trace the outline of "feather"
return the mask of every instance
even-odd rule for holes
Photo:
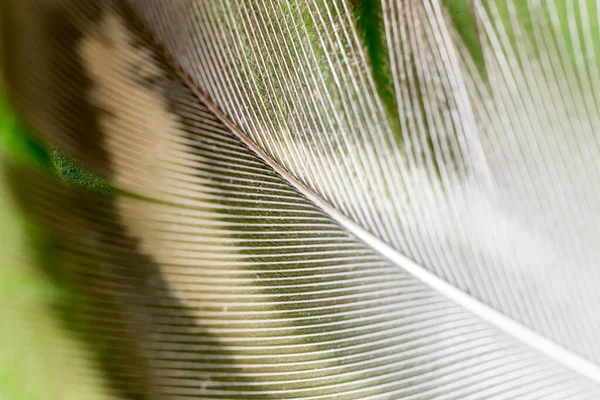
[[[95,194],[18,165],[5,169],[8,186],[25,214],[31,216],[49,239],[37,266],[81,301],[63,305],[63,323],[96,355],[87,368],[103,373],[108,395],[125,398],[536,399],[590,399],[600,397],[599,295],[597,170],[600,148],[594,128],[598,119],[597,3],[589,2],[490,0],[421,1],[359,0],[158,1],[154,0],[10,0],[3,4],[6,78],[11,99],[34,132],[106,180],[115,190]]]

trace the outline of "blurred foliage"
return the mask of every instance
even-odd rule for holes
[[[0,400],[56,400],[103,399],[107,398],[101,391],[101,378],[94,368],[87,350],[63,326],[56,313],[56,305],[65,300],[65,293],[38,269],[36,245],[45,240],[43,232],[22,214],[17,204],[13,203],[5,170],[8,163],[41,169],[53,173],[55,164],[65,179],[95,189],[104,188],[101,182],[79,169],[67,158],[51,154],[48,148],[32,137],[18,120],[16,115],[0,94],[0,222],[0,305]]]
[[[104,192],[112,192],[114,189],[104,180],[97,176],[87,169],[81,166],[72,159],[55,149],[52,152],[52,161],[55,168],[59,175],[67,182],[74,185],[80,186],[93,191]]]

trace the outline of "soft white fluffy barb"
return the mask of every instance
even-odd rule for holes
[[[359,1],[357,6],[345,1],[282,1],[236,2],[182,1],[172,5],[132,1],[160,42],[204,93],[244,134],[278,164],[349,219],[445,281],[550,340],[592,362],[600,362],[598,305],[600,301],[598,259],[599,217],[597,180],[600,156],[598,127],[597,7],[593,2],[531,1],[463,1],[479,54],[475,58],[452,14],[454,10],[441,1]],[[365,33],[358,21],[360,7],[373,7],[377,28]],[[383,97],[375,74],[385,74],[392,101]],[[375,72],[369,46],[380,39],[376,63],[385,67]]]

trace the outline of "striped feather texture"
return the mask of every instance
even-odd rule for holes
[[[91,350],[88,368],[104,376],[106,398],[141,399],[598,399],[600,391],[598,228],[598,117],[599,5],[592,1],[518,0],[355,0],[160,1],[156,0],[6,0],[2,5],[6,76],[11,97],[34,132],[108,181],[114,190],[96,194],[7,162],[3,172],[13,201],[37,224],[45,240],[31,245],[40,254],[36,264],[73,296],[60,309],[64,325]]]

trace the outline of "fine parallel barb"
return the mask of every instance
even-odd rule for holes
[[[598,64],[600,60],[600,6],[591,0],[567,3],[557,0],[356,0],[184,0],[173,2],[154,0],[6,0],[1,7],[6,94],[27,127],[7,140],[8,152],[0,148],[0,212],[24,219],[22,245],[4,250],[10,263],[41,274],[62,293],[57,315],[65,336],[44,326],[63,353],[74,346],[71,381],[85,375],[91,398],[308,399],[589,400],[600,397],[599,249],[600,229],[600,141],[594,128],[600,123]],[[50,166],[36,167],[14,157],[51,151]],[[23,304],[24,321],[34,321]]]

